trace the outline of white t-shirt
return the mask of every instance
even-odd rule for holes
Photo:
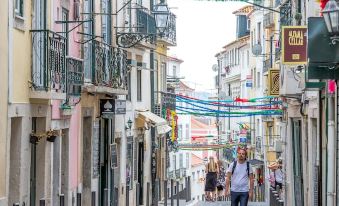
[[[275,170],[274,174],[275,172],[275,178],[276,182],[281,183],[283,182],[283,174],[281,169],[276,169],[278,170]]]
[[[236,167],[234,171],[233,175],[231,175],[231,191],[234,192],[248,192],[249,190],[249,179],[247,171],[247,163],[245,160],[245,162],[241,164],[238,162],[237,161]],[[232,170],[234,162],[232,162],[227,170],[227,174],[228,172],[232,173]],[[253,175],[253,171],[251,165],[249,165],[249,173]]]

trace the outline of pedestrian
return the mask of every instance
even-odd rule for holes
[[[215,201],[215,195],[217,180],[218,165],[217,164],[214,160],[214,158],[215,157],[211,156],[207,165],[205,170],[206,172],[206,180],[205,184],[206,200],[209,201]]]
[[[274,172],[275,182],[275,187],[276,191],[278,188],[276,187],[279,187],[279,193],[282,188],[283,184],[283,177],[282,164],[282,160],[278,160],[277,164],[277,168]]]
[[[239,146],[237,153],[237,159],[229,165],[229,167],[227,170],[226,181],[225,196],[231,196],[231,206],[238,206],[239,202],[241,206],[247,206],[249,198],[251,200],[253,196],[254,179],[253,175],[253,171],[250,164],[247,160],[247,152],[245,148],[240,148]],[[231,184],[231,190],[229,187]]]
[[[226,171],[223,165],[223,163],[220,159],[218,162],[218,170],[219,168],[217,183],[217,189],[218,201],[222,201],[225,193],[224,192],[225,187],[226,183],[225,180],[226,182]]]

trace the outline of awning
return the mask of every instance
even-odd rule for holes
[[[171,131],[172,129],[169,125],[168,127],[167,121],[163,118],[162,118],[155,114],[149,111],[139,111],[138,114],[137,121],[143,121],[136,124],[140,126],[143,125],[144,125],[145,121],[146,123],[150,123],[152,127],[156,127],[157,131],[157,134],[166,134],[166,133]]]
[[[264,162],[261,160],[256,159],[253,159],[249,160],[250,164],[253,165],[264,165]]]
[[[164,119],[151,112],[148,111],[138,112],[140,118],[147,122],[150,122],[154,128],[154,126],[164,125],[167,124],[167,121]]]
[[[159,125],[161,126],[157,126],[157,133],[160,134],[166,134],[166,133],[171,131],[172,129],[170,126],[166,125]]]

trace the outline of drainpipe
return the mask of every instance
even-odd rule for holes
[[[335,191],[335,176],[336,178],[335,171],[335,147],[336,149],[335,134],[334,113],[335,113],[334,98],[335,89],[336,85],[334,80],[329,80],[328,83],[328,136],[327,148],[328,158],[328,163],[327,168],[328,166],[327,175],[327,206],[335,206],[335,200],[334,202],[336,196]]]

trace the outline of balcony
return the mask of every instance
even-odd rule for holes
[[[170,13],[168,21],[168,27],[163,34],[159,35],[158,36],[157,40],[166,44],[169,46],[176,46],[177,42],[176,41],[176,16],[172,13]]]
[[[119,47],[125,48],[129,48],[134,46],[138,44],[148,47],[155,47],[156,33],[156,26],[155,19],[148,9],[141,7],[137,7],[135,8],[130,8],[131,18],[132,22],[128,22],[120,27],[116,27],[117,38],[116,41]]]
[[[32,36],[32,78],[30,82],[30,89],[31,87],[30,96],[31,99],[41,99],[45,100],[54,99],[59,99],[64,100],[66,97],[66,38],[54,32],[47,30],[31,30]]]
[[[270,13],[266,13],[264,16],[263,23],[264,28],[272,28],[274,25],[274,16],[273,12],[268,12]]]
[[[93,61],[90,69],[91,75],[90,73],[91,80],[90,84],[86,84],[84,87],[84,91],[91,93],[113,94],[120,95],[128,95],[127,84],[127,71],[128,67],[127,60],[127,53],[124,49],[116,48],[111,46],[97,41],[93,41],[92,46],[93,55],[92,57]]]
[[[263,73],[266,73],[271,67],[271,61],[269,58],[263,61]]]
[[[79,101],[79,98],[81,94],[82,88],[84,84],[84,69],[83,60],[72,57],[66,57],[67,73],[67,102],[69,105],[73,105]]]

